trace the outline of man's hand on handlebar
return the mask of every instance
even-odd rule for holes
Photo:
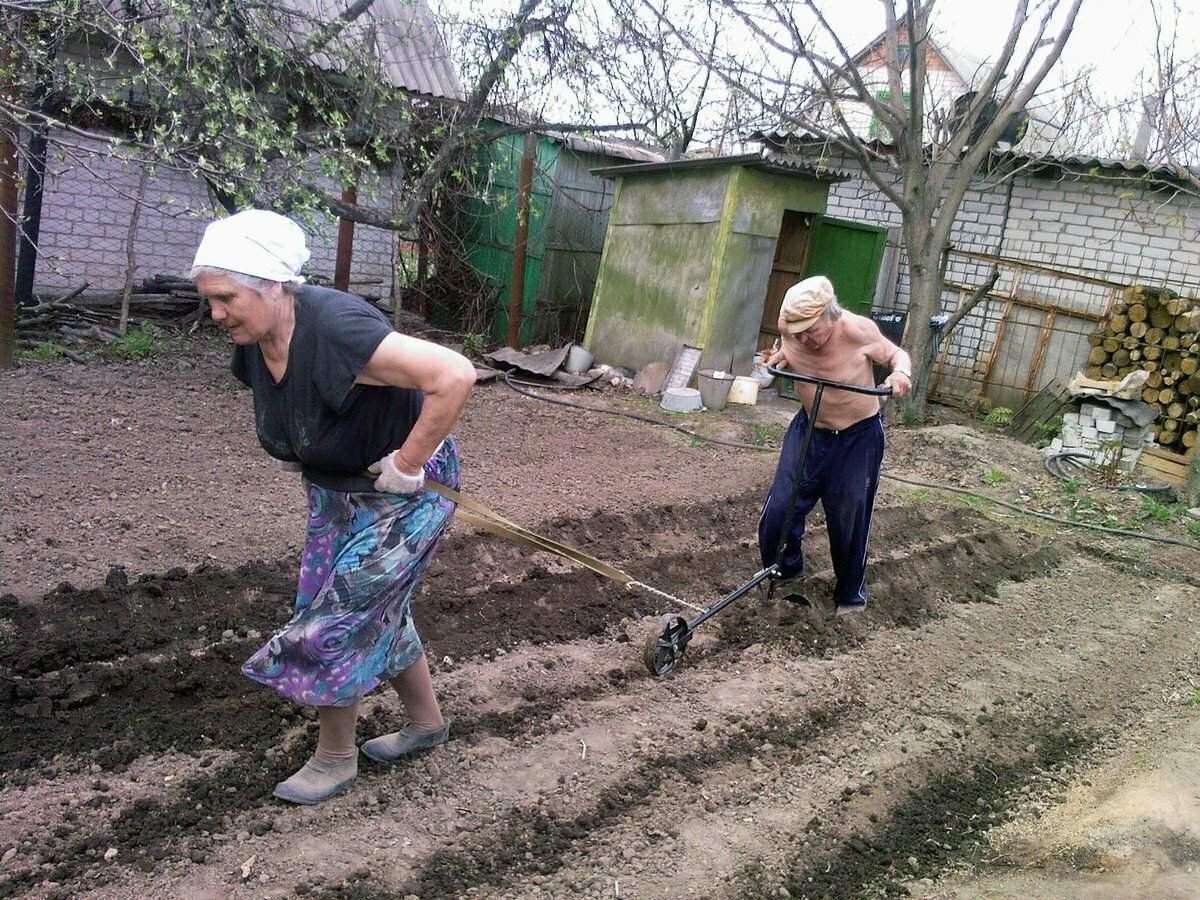
[[[907,373],[899,371],[893,371],[884,381],[882,386],[890,388],[894,396],[901,397],[907,396],[912,390],[912,383],[911,378]]]
[[[776,341],[776,346],[770,349],[765,349],[761,351],[761,359],[767,366],[775,368],[787,368],[787,361],[783,351]]]

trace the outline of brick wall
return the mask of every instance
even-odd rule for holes
[[[34,289],[41,294],[73,289],[86,280],[95,290],[118,290],[123,287],[127,268],[126,239],[139,182],[139,168],[107,150],[102,144],[60,133],[50,145]],[[204,226],[218,213],[203,182],[185,173],[161,167],[146,182],[145,199],[136,234],[136,281],[158,274],[186,277]],[[375,295],[390,295],[394,240],[390,232],[358,225],[355,230],[351,288]],[[312,254],[307,270],[332,280],[336,250],[337,221],[330,216],[315,216],[304,224]]]
[[[1200,200],[1172,190],[1153,190],[1142,178],[1109,172],[1048,177],[1023,172],[1012,179],[1011,205],[1007,205],[1008,183],[980,178],[965,197],[950,239],[961,248],[1002,255],[1124,283],[1165,283],[1190,296],[1200,295]],[[828,215],[885,226],[900,226],[899,212],[871,181],[864,179],[855,161],[847,158],[829,160],[830,168],[852,174],[851,180],[833,185],[829,194]],[[899,271],[895,307],[907,308],[908,282],[903,259]]]

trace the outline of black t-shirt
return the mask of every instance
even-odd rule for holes
[[[339,291],[305,285],[298,291],[295,303],[295,326],[289,346],[287,368],[282,380],[276,384],[257,345],[235,346],[231,367],[234,375],[253,390],[257,435],[266,452],[277,459],[301,462],[305,477],[323,487],[344,491],[372,491],[373,480],[360,475],[368,466],[402,445],[421,412],[423,395],[418,390],[355,384],[355,379],[392,328],[387,318],[367,301]]]

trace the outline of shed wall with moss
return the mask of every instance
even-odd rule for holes
[[[702,168],[643,171],[617,177],[618,186],[596,284],[585,343],[601,362],[638,369],[652,361],[671,361],[683,343],[703,348],[701,367],[747,372],[752,364],[774,254],[785,209],[817,213],[824,212],[828,184],[809,177],[780,174],[739,165],[714,166]]]

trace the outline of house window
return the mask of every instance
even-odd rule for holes
[[[885,143],[890,143],[892,139],[891,135],[887,128],[881,123],[876,115],[872,114],[868,135],[869,140],[875,140]],[[881,103],[889,103],[891,94],[889,90],[882,90],[875,93],[875,99]],[[910,108],[910,93],[906,90],[903,94],[904,105],[906,110]]]

